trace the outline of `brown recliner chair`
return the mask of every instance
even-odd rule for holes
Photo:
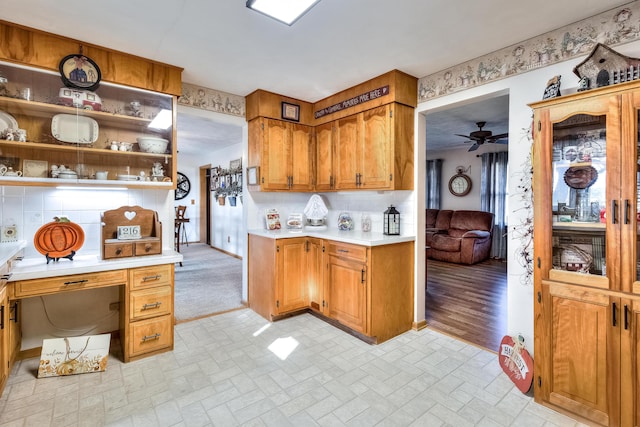
[[[453,211],[454,210],[426,209],[425,242],[426,246],[430,246],[432,237],[434,234],[441,233],[446,233],[449,227],[450,221]]]
[[[477,211],[457,210],[452,213],[448,230],[444,233],[436,233],[431,236],[430,243],[429,257],[437,260],[471,265],[486,260],[490,256],[494,214],[487,212]]]

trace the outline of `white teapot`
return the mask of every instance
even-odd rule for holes
[[[14,171],[12,167],[8,167],[4,174],[3,175],[7,177],[18,177],[22,176],[22,171]]]

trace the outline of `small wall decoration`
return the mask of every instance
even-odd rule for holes
[[[189,194],[191,185],[189,180],[187,176],[180,172],[177,172],[177,181],[174,199],[176,200],[180,200],[184,198]]]
[[[38,371],[38,378],[58,376],[63,376],[86,373],[106,371],[110,344],[110,334],[99,335],[45,339],[43,341],[42,349]]]
[[[65,56],[59,63],[59,69],[63,83],[68,87],[93,91],[98,88],[101,78],[101,72],[97,64],[92,60],[82,54],[82,46],[79,54],[73,54]]]
[[[560,90],[561,76],[557,75],[550,79],[547,83],[542,99],[548,99],[557,97],[561,96]]]
[[[282,110],[281,115],[283,119],[294,121],[298,122],[300,118],[300,105],[288,103],[286,102],[282,102]]]
[[[255,166],[247,168],[247,184],[250,185],[258,185],[259,183],[259,168],[258,166]]]

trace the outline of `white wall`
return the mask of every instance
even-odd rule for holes
[[[466,148],[462,149],[433,151],[428,149],[429,141],[427,141],[427,160],[442,159],[441,196],[441,209],[462,210],[460,209],[473,210],[480,210],[481,202],[481,193],[480,189],[481,175],[481,158],[477,156],[480,151],[468,152]],[[471,191],[465,196],[460,197],[452,195],[449,191],[448,186],[449,181],[452,176],[456,175],[456,169],[459,165],[469,170],[463,173],[469,176],[472,182]],[[499,144],[484,144],[481,153],[489,152],[508,151],[508,146]]]
[[[27,241],[24,257],[39,258],[46,264],[46,258],[36,251],[32,243],[36,231],[43,225],[52,221],[54,216],[66,216],[72,221],[80,225],[85,234],[84,244],[78,251],[78,256],[91,255],[100,256],[101,233],[101,212],[127,205],[138,206],[157,211],[162,225],[162,249],[173,249],[173,191],[161,190],[62,190],[50,187],[24,187],[0,186],[2,205],[0,212],[0,223],[4,225],[15,224],[18,230],[18,238]],[[114,287],[92,291],[72,292],[63,295],[24,299],[22,313],[23,349],[39,347],[43,338],[109,332],[118,329],[118,312],[109,310],[109,303],[119,301],[118,288]],[[69,263],[74,262],[62,258],[59,263]]]
[[[526,271],[517,258],[516,252],[521,243],[512,229],[525,220],[528,213],[524,208],[517,187],[519,183],[518,177],[524,173],[525,165],[531,146],[525,132],[532,125],[532,112],[527,104],[541,99],[547,80],[556,75],[562,75],[561,94],[567,94],[575,91],[578,79],[573,73],[573,68],[586,57],[580,57],[544,68],[535,70],[461,92],[435,99],[419,104],[416,110],[420,120],[424,120],[424,114],[429,111],[468,102],[472,102],[476,99],[494,94],[501,95],[508,91],[509,97],[509,195],[509,222],[508,243],[509,247],[508,260],[508,334],[523,334],[528,349],[533,350],[533,308],[534,304],[532,280],[526,280]],[[640,41],[616,47],[616,51],[632,57],[640,57]],[[426,135],[420,132],[416,137],[416,151],[425,150]],[[425,180],[418,180],[418,194],[425,194]]]

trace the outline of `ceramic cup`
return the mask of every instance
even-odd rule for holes
[[[99,171],[95,173],[95,178],[98,180],[107,180],[108,178],[108,171]]]
[[[0,164],[0,176],[1,176],[5,175],[8,169],[5,165]]]

